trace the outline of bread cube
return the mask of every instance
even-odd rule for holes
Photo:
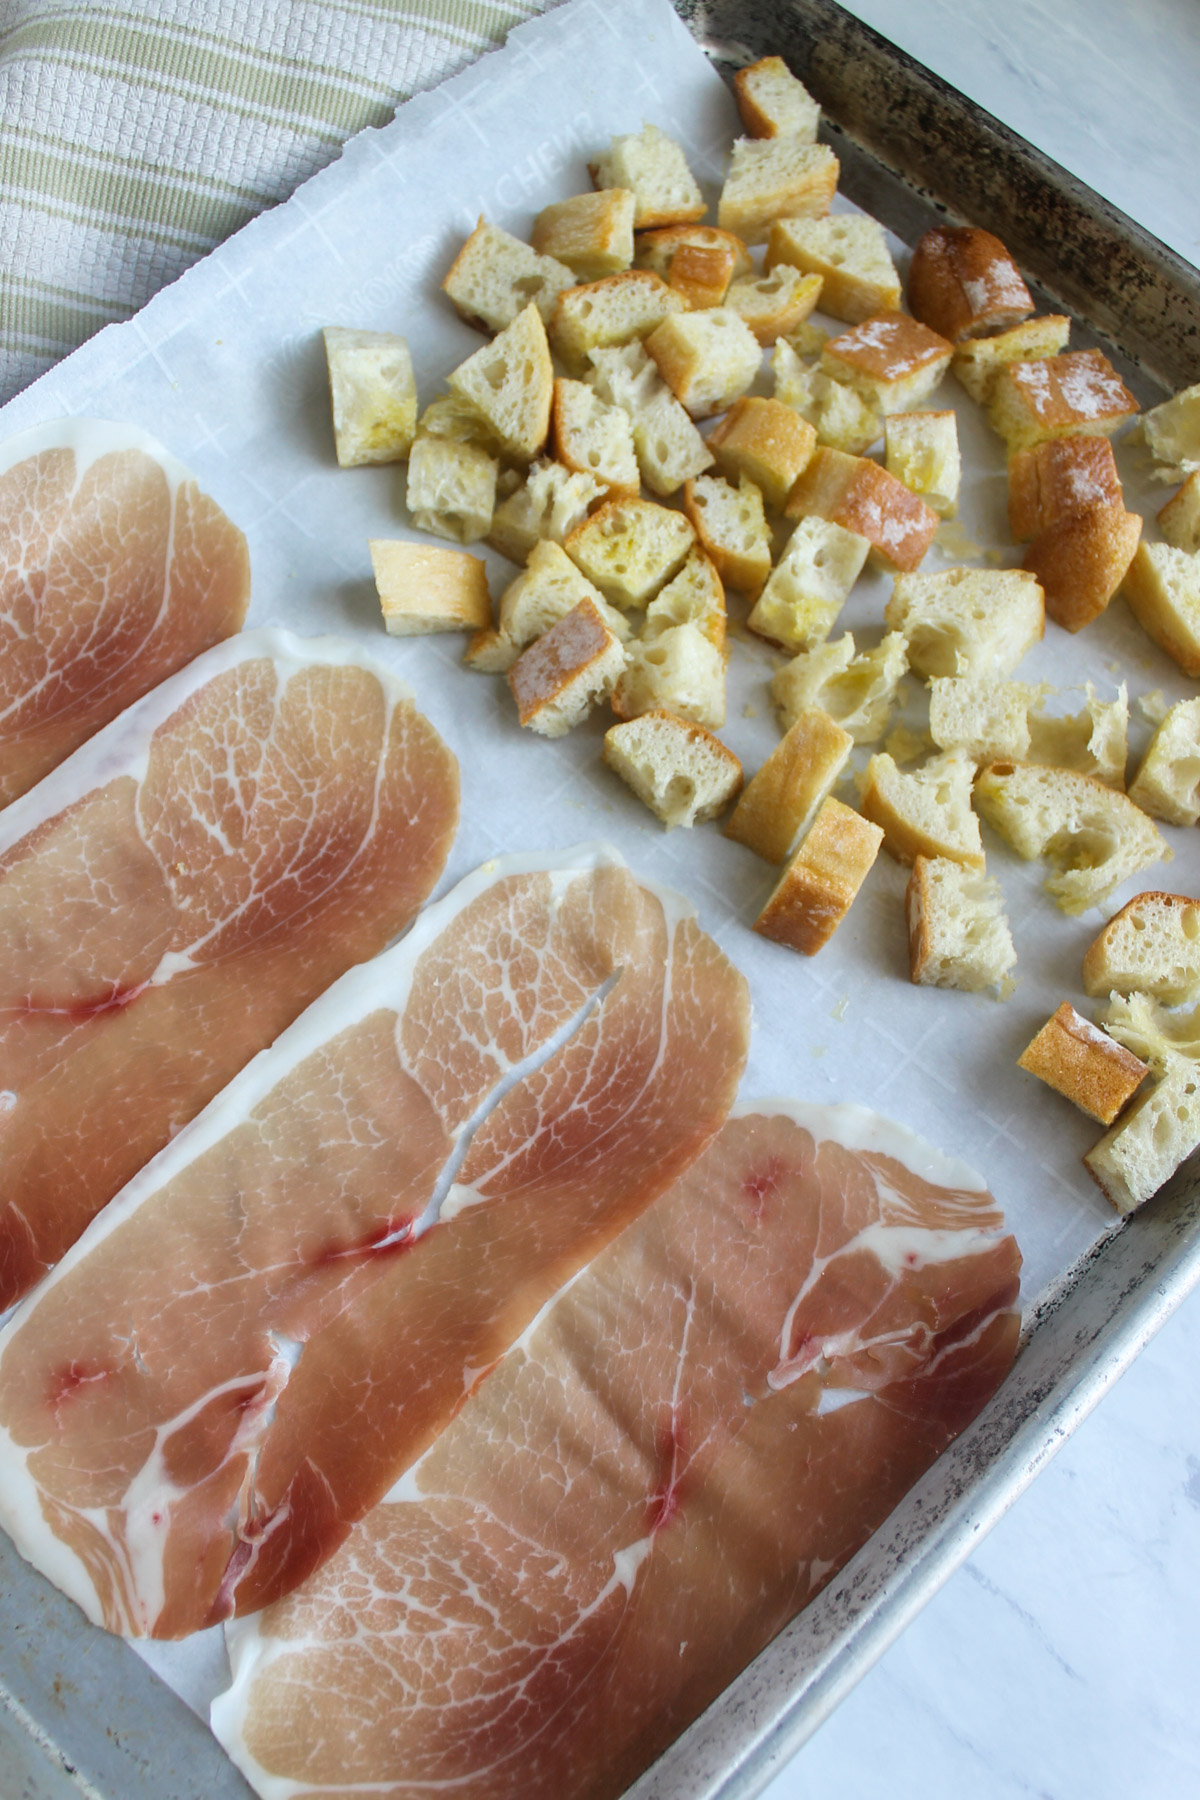
[[[927,411],[892,414],[884,420],[886,470],[929,504],[943,518],[955,516],[961,475],[956,416],[952,411]]]
[[[836,156],[827,146],[786,136],[764,139],[742,138],[734,141],[729,171],[719,199],[717,224],[752,245],[765,242],[772,223],[778,218],[796,216],[822,217],[827,214],[838,183],[839,165]]]
[[[437,397],[419,415],[416,434],[418,438],[429,437],[446,439],[456,443],[473,445],[494,457],[501,455],[501,448],[491,427],[468,400],[451,392]]]
[[[1142,538],[1125,575],[1121,589],[1133,613],[1149,636],[1192,678],[1200,677],[1200,554],[1189,554],[1168,544],[1148,543]]]
[[[800,714],[779,744],[744,789],[725,827],[725,835],[746,846],[770,863],[786,862],[797,840],[838,779],[854,744],[850,735],[824,712],[817,708]]]
[[[880,413],[852,388],[830,377],[819,369],[806,367],[788,341],[780,340],[773,349],[774,399],[794,408],[814,426],[819,444],[853,455],[861,455],[880,437],[883,427]]]
[[[589,507],[604,495],[605,489],[593,476],[568,470],[563,464],[542,458],[531,465],[523,484],[496,505],[487,541],[498,551],[515,563],[524,563],[539,540],[545,538],[561,543],[587,515]]]
[[[590,385],[560,377],[553,385],[552,426],[556,459],[569,469],[591,475],[607,489],[619,495],[637,496],[640,492],[640,476],[630,419],[623,409],[603,401]]]
[[[1042,710],[1046,687],[1033,690],[1035,697],[1028,714],[1030,741],[1024,760],[1090,775],[1110,786],[1124,789],[1127,754],[1128,700],[1126,685],[1119,686],[1115,700],[1101,701],[1091,683],[1087,683],[1085,707],[1078,713],[1064,716],[1050,716]],[[1009,760],[1002,755],[994,760]]]
[[[1200,471],[1200,382],[1145,413],[1142,423],[1144,439],[1156,462],[1164,466],[1155,472],[1161,480],[1180,481],[1186,476]]]
[[[972,398],[982,405],[988,404],[997,380],[1005,368],[1012,364],[1051,357],[1064,350],[1069,338],[1070,320],[1066,315],[1046,315],[1039,318],[1031,318],[995,336],[964,341],[955,347],[950,370]]]
[[[1031,745],[1028,713],[1040,690],[1028,684],[1004,681],[986,674],[958,677],[936,677],[931,680],[929,726],[934,743],[941,748],[962,747],[976,762],[1024,759]]]
[[[901,311],[882,310],[829,341],[821,353],[821,366],[824,372],[854,388],[883,414],[914,410],[932,393],[950,364],[954,346]]]
[[[915,984],[975,992],[998,988],[1005,998],[1009,987],[1006,978],[1017,961],[999,883],[976,869],[946,858],[917,855],[905,896],[911,982]]]
[[[631,635],[628,624],[576,567],[557,542],[547,539],[535,542],[525,569],[506,587],[499,604],[498,629],[479,632],[464,654],[464,661],[478,672],[499,673],[507,671],[524,647],[539,637],[586,599],[590,600],[612,633],[623,642]]]
[[[649,270],[632,269],[570,289],[560,294],[548,333],[552,347],[571,375],[582,376],[588,368],[589,353],[605,347],[628,344],[646,338],[666,317],[686,309],[685,298]]]
[[[768,56],[734,73],[734,92],[742,122],[749,138],[791,137],[807,143],[815,143],[821,108],[779,56]]]
[[[818,644],[797,655],[771,679],[770,692],[782,730],[786,731],[803,711],[820,707],[848,732],[856,744],[872,743],[882,736],[901,680],[907,668],[906,643],[901,633],[889,632],[874,649],[855,655],[855,640],[849,632],[836,641]]]
[[[1044,885],[1063,911],[1076,916],[1105,900],[1120,882],[1172,854],[1151,820],[1124,794],[1089,776],[1065,770],[999,762],[987,765],[976,781],[975,798],[980,813],[1026,861],[1044,857],[1056,872]]]
[[[1026,652],[1041,639],[1045,627],[1042,590],[1033,576],[1023,571],[955,568],[934,574],[905,574],[897,577],[884,614],[888,626],[905,634],[911,668],[927,677],[963,675],[1003,677],[1011,674]]]
[[[519,654],[506,676],[517,706],[520,724],[546,737],[558,738],[578,724],[598,701],[610,692],[626,664],[622,645],[591,601],[586,598]]]
[[[820,275],[805,274],[785,264],[765,274],[733,280],[724,298],[724,305],[738,314],[751,330],[760,345],[769,345],[804,321],[818,304],[822,284]]]
[[[991,233],[979,228],[939,225],[926,232],[915,248],[908,276],[908,300],[913,316],[953,344],[981,337],[987,338],[1016,326],[1034,311],[1034,301],[1016,265],[1003,244]]]
[[[1008,463],[1008,515],[1011,534],[1018,543],[1035,539],[1066,516],[1097,506],[1123,507],[1123,493],[1110,441],[1099,435],[1049,439],[1014,454]]]
[[[1117,1212],[1126,1215],[1154,1195],[1200,1143],[1200,1071],[1190,1058],[1174,1057],[1163,1076],[1137,1100],[1090,1152],[1082,1160]]]
[[[802,650],[826,639],[867,558],[867,540],[833,522],[816,516],[799,521],[749,616],[749,629],[793,651]]]
[[[490,224],[481,216],[442,282],[442,288],[466,323],[493,334],[509,326],[531,301],[537,306],[544,323],[548,325],[559,293],[575,284],[577,278],[570,267],[550,256],[542,254],[500,228]]]
[[[639,640],[629,646],[626,666],[612,693],[612,709],[619,719],[630,719],[662,709],[711,729],[718,729],[726,722],[725,657],[697,622],[685,621],[664,628],[650,640]]]
[[[670,829],[679,826],[689,827],[716,817],[741,788],[742,772],[738,758],[706,728],[666,711],[656,711],[611,727],[604,737],[603,760],[623,779],[641,801]]]
[[[912,864],[916,856],[943,857],[982,870],[985,862],[977,819],[971,807],[971,786],[975,764],[962,749],[950,749],[930,759],[924,766],[911,772],[901,771],[890,754],[877,752],[868,762],[862,784],[861,811],[883,829],[885,848],[900,863]]]
[[[846,915],[876,857],[883,835],[880,829],[831,796],[824,801],[811,828],[784,871],[753,927],[761,934],[803,954],[813,955],[828,942]]]
[[[1018,1060],[1019,1066],[1040,1079],[1096,1120],[1108,1126],[1117,1117],[1149,1072],[1147,1065],[1064,1001],[1032,1040]]]
[[[580,194],[544,207],[534,220],[531,236],[534,251],[557,261],[572,271],[574,280],[564,284],[559,293],[581,281],[590,282],[627,270],[633,261],[636,200],[632,192],[615,185],[604,192]]]
[[[777,220],[770,228],[765,264],[769,271],[785,264],[822,279],[819,303],[822,313],[855,325],[878,313],[900,308],[901,284],[889,250],[883,226],[865,214],[851,213],[818,218],[792,218]]]
[[[1035,576],[1043,590],[1046,613],[1056,624],[1073,633],[1085,627],[1103,612],[1120,587],[1136,552],[1142,529],[1141,515],[1126,512],[1123,503],[1087,506],[1059,518],[1032,541],[1023,559],[1023,567]]]
[[[642,628],[641,643],[650,644],[667,630],[684,623],[695,624],[718,650],[724,652],[726,640],[726,611],[724,589],[718,570],[701,545],[697,544],[690,552],[682,567],[648,605]]]
[[[485,562],[467,553],[402,540],[369,540],[369,551],[386,630],[392,635],[405,636],[457,630],[478,630],[491,624],[491,606]]]
[[[685,482],[712,466],[712,454],[686,411],[667,386],[640,341],[624,346],[596,349],[588,354],[592,366],[588,379],[602,399],[621,407],[630,418],[635,450],[643,482],[653,492],[664,497],[678,490]]]
[[[1200,819],[1200,698],[1180,702],[1172,707],[1154,733],[1142,763],[1129,788],[1129,797],[1147,813],[1174,825],[1194,827]]]
[[[1169,545],[1184,552],[1193,553],[1200,551],[1200,471],[1189,475],[1179,490],[1157,514],[1157,522],[1163,537]]]
[[[822,446],[817,449],[793,488],[784,510],[789,518],[822,517],[866,539],[873,563],[895,570],[912,570],[920,563],[936,532],[939,517],[930,507],[875,462]]]
[[[1102,928],[1084,955],[1082,967],[1083,990],[1092,997],[1139,992],[1172,1006],[1200,998],[1200,900],[1184,895],[1152,891],[1136,895]]]
[[[708,437],[708,445],[722,474],[732,483],[745,477],[759,489],[767,506],[781,511],[800,474],[810,461],[816,445],[816,433],[812,425],[791,408],[774,399],[744,397],[736,401]]]
[[[771,571],[771,534],[765,518],[761,490],[743,475],[736,489],[718,475],[700,475],[684,483],[684,511],[695,529],[700,542],[724,583],[752,597],[758,594]]]
[[[753,273],[754,265],[746,246],[733,234],[710,226],[687,224],[663,227],[639,233],[635,241],[634,266],[653,271],[684,295],[690,308],[719,305],[732,279]]]
[[[570,534],[564,546],[568,555],[609,600],[624,609],[643,608],[680,568],[696,540],[694,530],[683,514],[637,498],[608,500]]]
[[[682,148],[652,123],[646,123],[640,133],[613,137],[608,151],[587,166],[594,185],[599,189],[631,189],[636,201],[635,225],[640,229],[701,220],[706,209],[701,191],[688,167]]]
[[[670,388],[692,418],[701,418],[726,409],[750,387],[761,366],[761,348],[747,325],[732,311],[724,307],[698,312],[677,313],[665,319],[645,338],[645,347]]]
[[[997,374],[988,403],[988,418],[1013,453],[1049,438],[1079,435],[1108,435],[1138,414],[1138,405],[1105,356],[1098,350],[1068,352],[1032,360],[1007,363]]]
[[[448,375],[447,382],[452,391],[469,402],[488,423],[505,453],[519,461],[530,461],[544,445],[548,434],[554,375],[545,326],[536,305],[531,303],[497,336]]]
[[[344,467],[393,462],[408,457],[416,430],[417,394],[410,353],[405,338],[390,333],[327,327],[323,333],[327,362],[337,460]]]
[[[406,502],[414,524],[421,529],[465,544],[485,537],[492,523],[498,463],[479,447],[447,438],[420,436],[416,438],[408,460]]]

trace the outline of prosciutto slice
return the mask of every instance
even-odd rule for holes
[[[206,649],[241,629],[251,588],[246,539],[182,464],[137,428],[87,420],[65,420],[20,435],[0,447],[0,806],[21,794],[124,708]]]
[[[212,1709],[216,1734],[262,1796],[461,1796],[465,1800],[597,1800],[620,1793],[845,1562],[996,1389],[1016,1352],[1019,1252],[978,1178],[863,1109],[781,1106],[732,1118],[703,1158],[549,1307],[443,1434],[317,1576],[287,1600],[227,1630],[235,1681]]]
[[[458,766],[401,683],[335,640],[301,641],[281,632],[259,632],[220,645],[135,705],[0,817],[0,1307],[13,1302],[60,1257],[109,1198],[258,1051],[346,968],[378,951],[407,924],[442,872],[457,820]]]
[[[92,1619],[130,1634],[178,1635],[282,1595],[320,1562],[433,1439],[560,1285],[684,1171],[724,1122],[746,1056],[749,1022],[745,985],[677,896],[638,883],[614,854],[590,849],[555,865],[515,860],[487,866],[426,912],[394,950],[343,978],[123,1191],[0,1336],[0,1520],[26,1556],[75,1598]]]

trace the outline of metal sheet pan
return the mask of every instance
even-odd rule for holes
[[[1072,1270],[1029,1322],[1027,1345],[998,1399],[941,1459],[844,1571],[633,1788],[637,1800],[757,1794],[1017,1496],[1200,1277],[1200,1175],[1187,1171]],[[1003,236],[1046,294],[1108,340],[1126,377],[1146,401],[1200,377],[1200,275],[1051,161],[828,0],[675,0],[679,10],[718,66],[726,70],[769,52],[781,52],[824,105],[843,169],[842,190],[910,242],[938,215],[981,220]],[[73,1607],[0,1542],[0,1792],[5,1800],[231,1800],[250,1791],[196,1717],[123,1643],[83,1627]]]

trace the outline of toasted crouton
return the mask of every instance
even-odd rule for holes
[[[743,138],[734,141],[730,167],[718,204],[718,225],[753,245],[766,241],[771,224],[778,218],[793,216],[823,217],[827,213],[837,185],[840,164],[828,146],[783,136],[760,140]]]
[[[971,784],[975,764],[963,750],[955,749],[943,752],[909,774],[899,769],[891,755],[880,752],[870,758],[862,782],[861,811],[883,829],[885,847],[898,862],[912,864],[916,855],[947,858],[981,870],[985,865],[978,820],[971,808]]]
[[[946,858],[917,855],[905,895],[911,981],[915,984],[975,992],[998,988],[1004,998],[1008,984],[1005,980],[1017,959],[1005,914],[1000,884],[977,869]]]
[[[731,483],[746,477],[759,489],[767,505],[776,510],[782,509],[797,479],[811,459],[817,441],[814,427],[793,409],[773,399],[746,396],[736,401],[707,439],[718,467]]]
[[[552,411],[553,440],[557,460],[571,470],[587,473],[616,495],[637,496],[640,492],[640,476],[630,419],[623,409],[603,401],[591,386],[561,377],[555,381]]]
[[[751,330],[760,345],[769,345],[806,320],[818,303],[822,285],[820,275],[804,274],[792,267],[782,264],[765,275],[735,279],[728,288],[723,304],[738,314]]]
[[[560,544],[587,515],[589,507],[604,495],[604,487],[591,475],[570,471],[563,464],[541,458],[531,465],[523,483],[496,505],[487,537],[491,546],[515,563],[524,563],[539,540],[546,537]]]
[[[752,138],[792,137],[804,142],[815,143],[820,114],[819,106],[780,56],[768,56],[734,73],[734,90],[739,112],[747,134]]]
[[[628,190],[615,185],[604,192],[577,195],[545,207],[534,220],[531,237],[534,251],[552,258],[572,271],[574,279],[558,289],[559,293],[580,281],[590,282],[627,270],[633,261],[634,241],[635,196]]]
[[[1019,1067],[1036,1076],[1099,1122],[1111,1125],[1149,1072],[1147,1064],[1081,1015],[1065,1000],[1031,1041],[1018,1060]]]
[[[894,413],[884,420],[886,469],[944,518],[955,516],[961,475],[956,416],[951,410]]]
[[[1042,590],[1033,576],[1023,571],[956,568],[933,574],[898,575],[884,613],[887,626],[905,633],[910,665],[925,676],[980,675],[995,678],[1010,675],[1026,652],[1043,637],[1044,613]]]
[[[1035,539],[1066,516],[1097,506],[1123,506],[1122,490],[1110,441],[1099,435],[1049,439],[1014,454],[1008,464],[1009,503],[1008,510],[1010,532],[1017,543]]]
[[[506,673],[522,725],[552,739],[563,735],[582,720],[596,702],[609,693],[624,668],[625,656],[621,644],[591,601],[586,598],[524,650]]]
[[[566,552],[611,602],[626,609],[644,607],[682,566],[695,541],[694,529],[683,514],[638,498],[609,500],[571,533],[564,545]]]
[[[867,558],[867,540],[822,517],[802,518],[793,531],[784,552],[765,585],[747,621],[751,630],[793,651],[806,649],[826,639]]]
[[[1160,467],[1155,472],[1160,480],[1181,481],[1186,476],[1200,471],[1200,382],[1146,413],[1142,421],[1144,440]]]
[[[1200,698],[1180,702],[1172,707],[1155,731],[1142,763],[1129,787],[1129,796],[1147,813],[1174,825],[1193,826],[1200,820]]]
[[[413,523],[423,530],[466,544],[486,536],[492,523],[498,463],[478,446],[448,438],[417,436],[410,453],[407,472],[406,501]]]
[[[603,760],[625,781],[635,794],[669,829],[679,826],[689,827],[716,817],[742,787],[741,762],[709,730],[666,711],[655,711],[616,725],[605,734]]]
[[[327,326],[324,333],[337,461],[343,467],[398,461],[408,457],[416,430],[417,392],[407,340],[395,334]]]
[[[938,515],[893,476],[869,459],[853,456],[822,446],[817,449],[796,483],[784,509],[789,518],[823,517],[868,540],[872,561],[890,569],[910,571],[918,566],[937,531]]]
[[[848,632],[836,641],[818,644],[797,655],[771,679],[770,692],[782,730],[787,730],[802,711],[819,706],[849,733],[856,744],[871,743],[881,738],[901,680],[907,668],[906,643],[901,633],[889,632],[873,650],[856,655],[854,637]]]
[[[1138,414],[1138,404],[1105,356],[1097,350],[1071,352],[1007,364],[997,373],[988,404],[988,418],[1013,453],[1049,438],[1079,435],[1108,435]]]
[[[594,185],[600,190],[618,188],[632,190],[636,200],[635,226],[642,229],[701,220],[706,209],[701,191],[689,169],[682,148],[656,126],[648,122],[640,133],[614,137],[608,151],[587,166]]]
[[[873,315],[828,342],[821,353],[821,368],[828,374],[854,388],[883,414],[915,410],[932,393],[950,364],[954,346],[899,310],[884,310]]]
[[[883,836],[881,829],[835,799],[828,796],[754,924],[755,931],[803,954],[813,955],[827,943],[845,917],[877,855]]]
[[[667,386],[640,341],[628,345],[594,349],[589,354],[591,370],[587,378],[601,398],[622,408],[630,418],[635,451],[644,484],[660,497],[672,494],[689,480],[712,466],[712,454],[686,411]]]
[[[1023,567],[1037,578],[1043,590],[1046,613],[1057,625],[1071,632],[1079,631],[1100,615],[1119,589],[1137,549],[1142,529],[1141,515],[1127,512],[1121,502],[1084,507],[1059,518],[1032,541],[1023,559]]]
[[[468,553],[405,541],[372,539],[368,545],[385,627],[389,634],[403,636],[455,630],[478,630],[490,624],[491,607],[485,562]]]
[[[835,785],[853,746],[853,738],[823,711],[816,709],[800,714],[770,756],[745,787],[725,827],[725,835],[749,848],[769,862],[784,863],[809,821]]]
[[[975,796],[980,813],[1024,859],[1046,858],[1056,872],[1045,885],[1063,911],[1075,915],[1103,902],[1121,881],[1172,854],[1154,824],[1126,795],[1089,776],[1065,770],[997,762],[987,766],[976,781]]]
[[[684,484],[684,510],[692,523],[703,548],[715,566],[723,582],[754,598],[759,592],[771,571],[771,535],[764,515],[762,492],[744,476],[735,490],[721,475],[699,475]]]
[[[795,409],[815,427],[819,444],[853,455],[861,455],[881,436],[882,415],[851,387],[832,378],[819,369],[805,366],[789,341],[781,339],[775,344],[773,358],[774,398]]]
[[[685,298],[649,270],[630,269],[565,291],[558,298],[549,330],[550,343],[570,374],[579,377],[587,371],[589,352],[646,338],[667,316],[686,310]]]
[[[1145,632],[1191,677],[1200,677],[1200,557],[1167,545],[1147,542],[1142,538],[1125,575],[1121,591]]]
[[[1179,490],[1157,514],[1157,523],[1165,541],[1174,548],[1190,553],[1200,552],[1200,472],[1194,472],[1188,476]]]
[[[882,311],[898,309],[902,295],[899,277],[889,251],[883,227],[866,214],[835,214],[824,218],[791,218],[775,221],[770,230],[765,262],[768,272],[785,263],[807,274],[819,275],[822,282],[819,301],[821,312],[854,325]]]
[[[668,385],[692,418],[702,418],[726,409],[749,388],[761,366],[761,348],[750,329],[735,312],[724,307],[698,312],[677,313],[663,320],[645,339],[645,347]]]
[[[956,346],[951,366],[952,372],[971,397],[982,405],[988,404],[999,375],[1010,364],[1051,357],[1064,350],[1069,338],[1070,320],[1066,315],[1047,315],[1042,317],[1028,319],[992,337],[966,340]]]
[[[746,245],[732,233],[701,224],[685,224],[658,228],[639,233],[635,240],[634,266],[653,271],[683,293],[692,307],[719,304],[731,280],[752,273],[754,265]]]
[[[1170,1006],[1200,998],[1200,901],[1185,895],[1151,891],[1134,896],[1100,931],[1085,953],[1082,968],[1083,991],[1092,996],[1141,992]]]
[[[1200,1070],[1191,1058],[1175,1057],[1154,1085],[1141,1095],[1083,1160],[1086,1167],[1119,1214],[1127,1214],[1150,1198],[1200,1143]]]
[[[576,283],[577,276],[562,262],[537,251],[481,217],[475,229],[465,243],[441,284],[463,321],[491,334],[507,327],[531,301],[537,306],[544,323],[548,324],[559,293]]]
[[[908,276],[908,301],[914,316],[951,343],[988,336],[1014,327],[1033,313],[1034,301],[1011,256],[999,239],[981,228],[939,225],[926,232],[915,248]]]
[[[520,461],[530,461],[545,444],[549,428],[554,374],[545,327],[536,305],[530,303],[507,328],[448,375],[447,382],[454,393],[467,400],[489,424],[505,453]]]
[[[498,673],[506,671],[526,645],[540,637],[584,600],[589,599],[615,637],[623,642],[631,635],[628,624],[578,569],[558,543],[548,539],[536,541],[524,570],[508,585],[500,599],[497,630],[481,632],[469,646],[463,660],[479,672]]]

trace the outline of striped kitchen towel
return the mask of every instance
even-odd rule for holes
[[[449,77],[553,0],[257,0],[251,5],[194,0],[0,0],[0,402],[7,399],[104,324],[127,316],[226,236],[335,157],[346,138],[366,126],[387,123],[399,101]]]

